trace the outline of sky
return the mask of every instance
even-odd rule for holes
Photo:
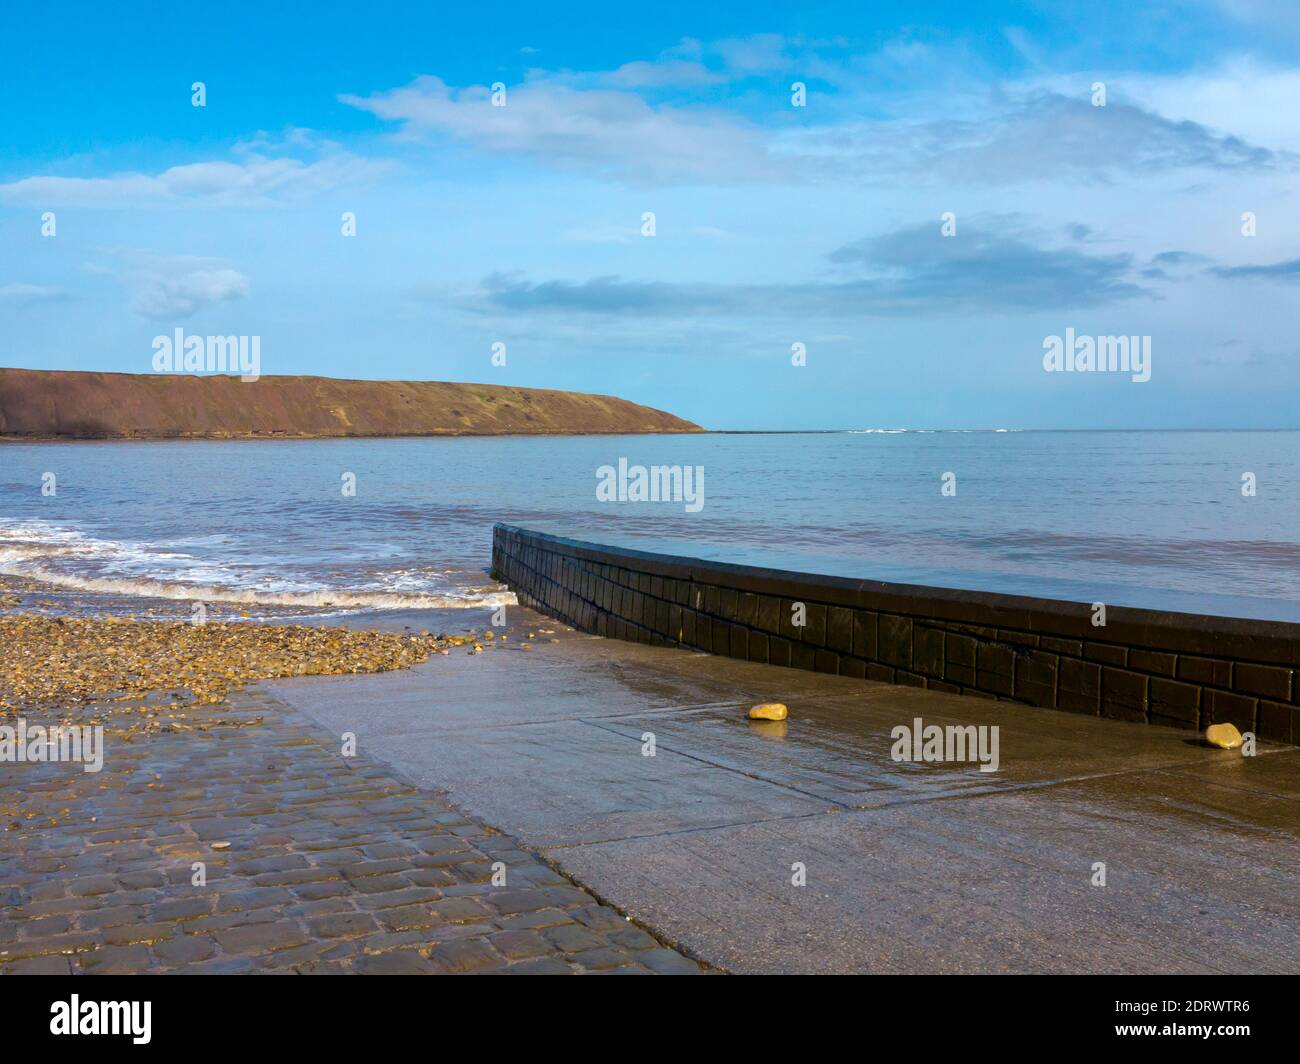
[[[0,51],[0,366],[151,373],[157,335],[259,336],[263,373],[486,382],[616,394],[721,429],[966,428],[1300,428],[1300,4],[1259,0],[1185,0],[1179,3],[832,3],[461,5],[372,3],[7,4]],[[1150,345],[1149,374],[1046,369],[1051,338],[1130,336],[1134,352]]]

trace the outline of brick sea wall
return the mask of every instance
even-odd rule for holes
[[[1194,729],[1227,721],[1264,739],[1300,744],[1300,624],[1244,620],[1111,607],[1104,627],[1093,627],[1091,606],[1079,603],[817,576],[639,552],[499,524],[494,528],[493,571],[527,605],[593,634],[658,645],[679,646],[747,660],[998,699],[1104,717]],[[796,602],[805,605],[805,626],[792,625]]]

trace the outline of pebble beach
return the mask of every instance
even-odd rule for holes
[[[0,720],[35,714],[56,714],[67,724],[182,722],[188,706],[222,703],[230,693],[258,681],[290,677],[376,673],[411,667],[472,640],[472,635],[435,634],[426,630],[410,633],[299,624],[263,623],[250,619],[192,621],[106,614],[95,616],[57,616],[48,612],[53,604],[36,581],[10,581],[0,586],[0,659]],[[28,610],[39,603],[41,613]]]

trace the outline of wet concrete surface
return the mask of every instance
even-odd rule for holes
[[[265,686],[334,732],[353,731],[362,749],[537,850],[591,890],[708,963],[737,972],[1279,972],[1300,970],[1300,749],[1263,745],[1255,758],[1201,746],[1191,733],[617,642],[566,632],[558,623],[513,607],[509,642],[476,655],[457,651],[405,673],[279,681]],[[999,771],[982,773],[977,765],[893,762],[891,730],[920,716],[926,724],[998,725]],[[786,726],[746,719],[749,704],[778,699],[791,708]],[[791,883],[795,863],[806,868],[806,886]],[[1105,863],[1106,886],[1093,885],[1096,863]],[[650,732],[656,755],[643,755]]]

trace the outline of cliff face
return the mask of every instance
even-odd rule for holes
[[[699,426],[661,411],[609,396],[492,385],[433,382],[345,380],[303,376],[263,377],[247,384],[232,376],[151,375],[0,369],[0,438],[202,438],[654,433],[702,431]]]

